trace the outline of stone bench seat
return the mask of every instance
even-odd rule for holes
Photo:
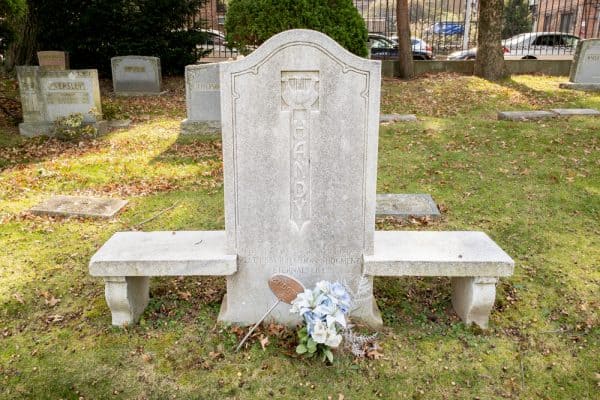
[[[135,323],[149,302],[149,276],[220,276],[234,274],[237,270],[237,256],[226,254],[225,248],[226,238],[224,231],[166,231],[164,232],[117,232],[92,257],[89,266],[90,275],[104,277],[106,299],[112,314],[112,324],[120,326]]]
[[[466,324],[473,322],[482,327],[486,328],[495,298],[497,278],[512,275],[514,268],[514,261],[491,239],[484,232],[458,231],[442,232],[420,231],[377,231],[374,237],[374,255],[364,256],[363,273],[370,276],[445,276],[452,277],[453,290],[452,301],[455,310]]]

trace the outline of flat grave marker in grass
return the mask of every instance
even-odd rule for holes
[[[498,113],[498,119],[500,120],[523,121],[545,119],[558,117],[555,113],[548,111],[538,110],[540,111],[503,111]]]
[[[187,117],[181,124],[181,131],[185,134],[204,134],[219,133],[221,129],[221,103],[219,73],[219,63],[211,63],[213,64],[193,65],[186,66],[185,71],[186,103]]]
[[[93,125],[100,130],[103,123],[97,70],[46,70],[33,66],[17,66],[17,73],[23,111],[23,123],[19,124],[19,130],[21,135],[29,137],[43,135],[51,135],[53,131],[53,124],[57,119],[74,114],[82,114],[84,123]]]
[[[391,217],[400,220],[405,220],[411,217],[415,217],[420,218],[425,217],[433,219],[438,219],[441,215],[435,202],[430,194],[377,194],[377,200],[376,217]]]
[[[161,95],[162,79],[160,58],[156,57],[140,56],[119,56],[111,58],[113,88],[116,95],[121,96]]]
[[[593,109],[568,109],[562,108],[558,109],[551,109],[550,111],[560,116],[600,116],[600,111]]]
[[[69,217],[84,217],[109,218],[113,217],[129,202],[125,200],[106,198],[78,197],[78,196],[61,196],[54,196],[37,205],[30,209],[33,214],[40,215],[62,216]]]
[[[406,122],[413,122],[417,121],[417,117],[413,114],[381,114],[380,117],[380,123]]]
[[[560,88],[579,90],[600,91],[600,39],[587,39],[579,41],[571,67],[569,82],[560,84]]]

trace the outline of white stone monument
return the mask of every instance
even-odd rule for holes
[[[343,281],[356,285],[361,275],[363,254],[372,254],[375,219],[377,155],[380,93],[380,62],[355,56],[324,35],[310,30],[293,30],[276,35],[244,59],[221,65],[221,95],[222,123],[225,187],[225,218],[228,252],[238,255],[238,273],[227,278],[227,294],[221,309],[220,320],[245,324],[255,322],[274,301],[267,283],[269,277],[276,273],[288,273],[310,288],[319,280]],[[382,323],[370,292],[370,299],[356,314],[373,325]],[[277,321],[291,323],[297,321],[285,305],[280,305],[271,314]]]
[[[573,61],[571,65],[570,78],[568,83],[561,83],[559,87],[568,89],[592,91],[600,91],[600,39],[587,39],[579,41]]]
[[[28,137],[46,134],[52,134],[53,124],[58,118],[65,117],[75,113],[82,113],[85,124],[93,124],[99,129],[103,123],[97,70],[46,70],[39,67],[19,66],[17,70],[23,113],[24,122],[19,125],[20,134]]]
[[[255,323],[277,300],[267,284],[273,274],[286,273],[310,288],[320,279],[346,283],[354,293],[361,285],[359,306],[352,315],[375,327],[382,323],[372,292],[373,276],[451,276],[453,284],[453,307],[464,321],[486,327],[494,301],[497,277],[511,275],[515,262],[483,232],[375,232],[377,154],[380,93],[380,62],[356,57],[323,34],[308,30],[291,30],[273,36],[245,59],[220,65],[221,106],[225,192],[225,231],[169,232],[118,232],[90,260],[90,274],[104,278],[106,299],[111,311],[113,325],[135,324],[148,302],[149,276],[227,275],[227,293],[220,310],[219,320],[244,325]],[[300,320],[289,312],[289,305],[279,304],[269,316],[270,320],[293,325]]]
[[[190,65],[185,67],[186,102],[187,118],[182,121],[181,126],[181,132],[185,134],[206,134],[219,133],[221,130],[221,109],[219,71],[219,63],[212,63],[210,64]]]
[[[132,55],[130,56],[120,56],[111,58],[113,88],[116,95],[121,96],[130,96],[161,95],[162,80],[160,59],[158,57],[138,56]]]

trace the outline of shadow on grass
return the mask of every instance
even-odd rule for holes
[[[107,146],[104,139],[111,135],[112,131],[104,135],[92,138],[88,137],[70,141],[64,141],[56,138],[45,136],[41,136],[30,138],[10,134],[6,134],[0,130],[0,172],[11,167],[20,166],[42,162],[59,157],[79,157],[93,153]]]
[[[221,134],[204,135],[200,134],[185,134],[179,133],[176,140],[167,148],[161,153],[151,160],[150,164],[159,162],[180,165],[196,164],[202,161],[217,161],[220,163],[222,159],[222,155]]]

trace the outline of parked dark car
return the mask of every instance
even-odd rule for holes
[[[453,35],[464,35],[464,24],[461,22],[441,21],[443,22],[438,22],[430,26],[428,30],[430,33],[448,36]]]
[[[369,45],[372,59],[398,59],[398,43],[394,40],[378,34],[369,34]],[[415,60],[430,60],[434,59],[432,49],[426,42],[419,38],[411,38],[411,42],[413,58]]]

